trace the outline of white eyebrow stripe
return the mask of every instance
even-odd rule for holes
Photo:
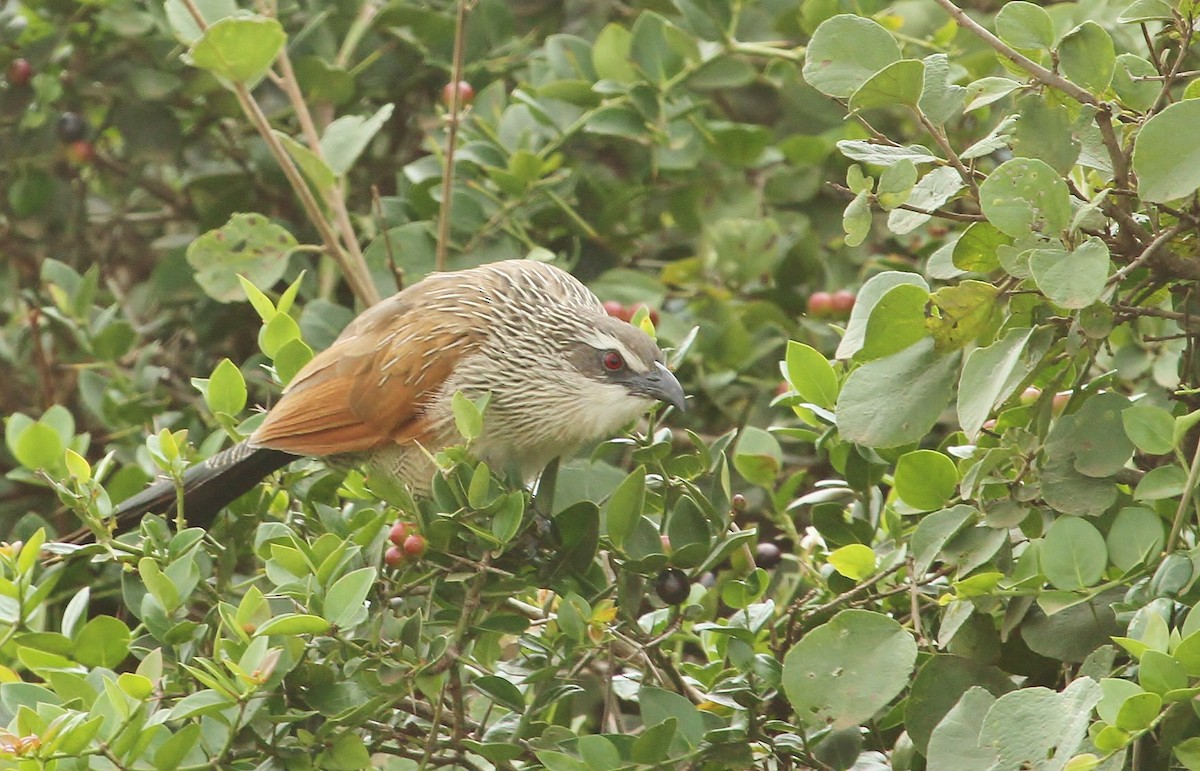
[[[600,330],[592,329],[583,337],[583,342],[599,350],[615,350],[621,355],[630,369],[640,374],[647,372],[648,368],[645,362],[637,355],[632,352],[617,338]]]

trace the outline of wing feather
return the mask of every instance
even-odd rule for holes
[[[477,348],[483,338],[482,319],[423,304],[421,294],[405,291],[373,307],[352,322],[334,344],[314,358],[297,375],[251,438],[252,444],[297,454],[321,456],[367,451],[393,443],[420,440],[429,428],[428,403],[436,396],[460,359]]]

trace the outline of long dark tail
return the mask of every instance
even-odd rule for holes
[[[224,507],[251,489],[267,475],[294,460],[299,456],[277,450],[252,446],[242,442],[186,470],[183,477],[185,517],[189,526],[210,528]],[[176,488],[169,479],[159,478],[145,489],[119,504],[114,511],[117,533],[135,528],[145,513],[161,513],[170,516],[176,509]],[[67,535],[62,540],[69,543],[86,543],[93,541],[93,534],[86,528]]]

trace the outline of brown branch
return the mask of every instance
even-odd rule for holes
[[[462,95],[459,88],[463,72],[464,42],[468,0],[458,0],[453,57],[449,91],[450,99],[445,154],[445,169],[442,182],[442,198],[439,214],[437,233],[435,269],[440,272],[445,270],[449,248],[450,226],[455,169],[454,165],[458,131],[462,104]]]

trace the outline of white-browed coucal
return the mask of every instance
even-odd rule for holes
[[[482,431],[470,450],[493,469],[514,469],[529,480],[552,460],[590,442],[611,435],[660,400],[684,410],[684,392],[653,339],[642,330],[608,315],[594,294],[570,274],[549,264],[513,259],[463,271],[434,274],[361,313],[326,350],[301,369],[257,429],[246,440],[185,471],[183,479],[185,516],[190,525],[209,526],[223,507],[252,488],[267,475],[300,456],[317,456],[401,480],[415,496],[427,494],[435,468],[431,454],[460,441],[450,405],[455,391],[472,398],[490,394]],[[115,507],[118,531],[134,525],[145,512],[173,512],[177,499],[173,481],[161,479]]]

